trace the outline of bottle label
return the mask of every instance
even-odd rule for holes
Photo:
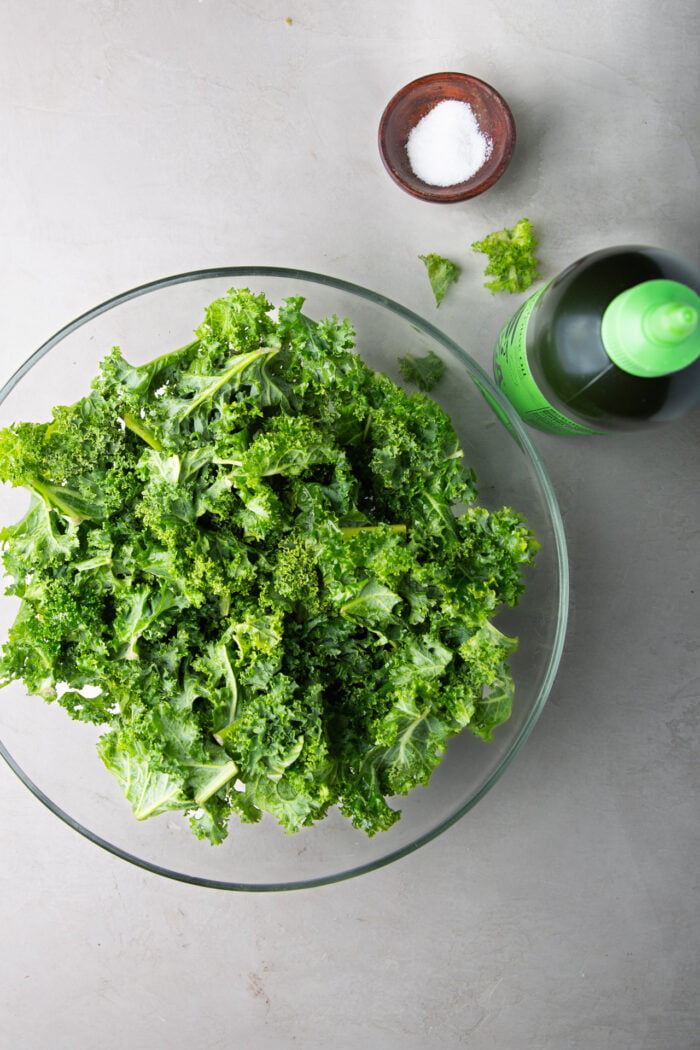
[[[537,385],[530,370],[526,349],[526,338],[529,319],[538,300],[549,285],[545,285],[527,300],[506,324],[498,337],[494,361],[494,375],[497,384],[525,422],[541,430],[556,434],[595,434],[599,432],[572,420],[551,406]]]

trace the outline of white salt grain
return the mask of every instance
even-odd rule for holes
[[[491,154],[493,143],[481,130],[470,104],[454,99],[446,99],[436,104],[411,130],[406,146],[410,164],[415,175],[429,185],[445,187],[461,183],[476,174]]]

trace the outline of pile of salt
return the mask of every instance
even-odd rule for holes
[[[493,143],[481,130],[470,104],[454,99],[445,99],[435,105],[411,130],[406,146],[410,164],[415,175],[427,184],[435,186],[451,186],[467,180],[477,173],[491,154]]]

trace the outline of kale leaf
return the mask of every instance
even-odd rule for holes
[[[435,298],[436,304],[439,307],[449,287],[458,280],[462,269],[454,262],[435,253],[430,253],[426,255],[419,255],[419,259],[425,263],[430,284]]]
[[[523,218],[511,229],[505,229],[489,234],[483,239],[472,244],[473,250],[487,255],[489,260],[485,270],[485,275],[494,275],[494,280],[485,282],[485,286],[494,294],[499,291],[507,291],[511,293],[526,291],[538,276],[537,269],[539,264],[535,254],[538,242],[534,234],[533,225],[528,218]]]
[[[427,392],[432,391],[442,378],[445,372],[445,364],[432,349],[426,355],[418,356],[408,353],[399,359],[399,370],[406,381],[414,384],[421,390]]]

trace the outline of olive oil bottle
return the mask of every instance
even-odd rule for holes
[[[636,429],[676,419],[700,403],[700,270],[666,250],[640,246],[623,246],[599,250],[580,259],[531,296],[505,325],[498,338],[494,360],[495,381],[525,421],[537,429],[558,434],[590,434]]]

